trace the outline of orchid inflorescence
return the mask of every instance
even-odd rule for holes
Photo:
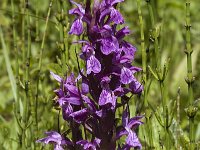
[[[60,88],[55,91],[57,97],[57,101],[62,110],[63,119],[69,123],[72,135],[71,139],[65,135],[54,131],[46,132],[47,137],[39,140],[36,142],[42,142],[46,144],[53,143],[55,150],[72,149],[82,149],[86,150],[91,149],[124,149],[137,148],[141,149],[141,145],[134,129],[143,123],[139,120],[143,117],[141,116],[130,118],[129,103],[130,97],[127,96],[128,93],[135,94],[141,94],[143,87],[134,76],[136,72],[141,71],[141,69],[132,65],[136,48],[126,41],[123,38],[130,33],[129,27],[124,27],[119,30],[116,29],[120,24],[124,24],[124,20],[120,12],[116,8],[118,3],[125,1],[123,0],[101,0],[103,1],[95,0],[92,5],[90,0],[87,0],[85,7],[71,0],[72,4],[76,5],[76,8],[71,9],[68,13],[76,16],[76,18],[72,24],[69,34],[79,35],[85,34],[88,40],[81,40],[75,43],[82,44],[82,50],[80,54],[80,58],[85,61],[86,69],[79,69],[79,74],[77,78],[72,72],[70,76],[63,78],[51,72],[51,75],[60,83]],[[116,110],[122,108],[123,108],[121,123],[117,122],[116,114]],[[127,137],[124,144],[118,142],[118,141],[123,136]],[[84,137],[82,134],[80,128],[84,128]]]

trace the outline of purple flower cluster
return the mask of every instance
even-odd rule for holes
[[[61,150],[66,147],[69,149],[80,148],[85,150],[106,149],[120,149],[127,150],[131,148],[137,148],[141,149],[141,145],[134,129],[142,123],[140,120],[141,116],[130,118],[129,113],[128,104],[130,99],[127,95],[128,93],[139,94],[143,91],[143,86],[138,82],[134,75],[134,74],[142,69],[132,66],[133,61],[136,48],[126,41],[123,38],[130,33],[128,27],[124,27],[118,30],[117,27],[125,22],[121,14],[116,8],[117,4],[125,0],[102,0],[101,2],[98,0],[94,0],[93,8],[90,0],[87,0],[85,7],[82,6],[71,0],[72,5],[73,4],[77,6],[68,12],[76,17],[68,34],[80,35],[85,34],[87,38],[86,40],[78,41],[78,43],[82,44],[82,49],[80,54],[80,58],[85,61],[86,69],[79,70],[79,74],[77,79],[73,73],[69,77],[63,78],[51,72],[52,76],[60,83],[60,88],[54,91],[58,97],[57,101],[62,110],[63,119],[69,123],[72,134],[72,140],[56,132],[47,132],[47,137],[37,141],[47,144],[51,142],[55,145],[55,150]],[[121,125],[117,123],[115,115],[117,109],[123,110]],[[123,136],[127,137],[125,143],[117,146],[117,141]],[[82,136],[80,128],[84,128],[85,137]]]

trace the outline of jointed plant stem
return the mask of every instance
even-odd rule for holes
[[[192,71],[192,56],[191,56],[193,51],[191,45],[191,36],[190,28],[191,30],[190,13],[190,3],[188,2],[186,2],[186,36],[186,50],[185,52],[187,56],[187,77],[186,81],[188,85],[188,96],[189,106],[187,110],[187,114],[189,118],[189,128],[190,148],[192,150],[196,149],[195,148],[194,141],[195,143],[194,126],[194,118],[196,114],[196,109],[193,104],[194,100],[193,91],[193,87],[192,87],[194,80],[193,74]]]

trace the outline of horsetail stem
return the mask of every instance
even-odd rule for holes
[[[186,82],[188,85],[188,96],[189,106],[186,110],[187,115],[189,119],[189,131],[190,145],[190,149],[193,150],[195,149],[195,143],[194,145],[195,140],[194,127],[194,118],[196,114],[197,110],[193,103],[194,102],[193,89],[193,85],[194,79],[192,69],[192,52],[193,52],[191,44],[191,29],[190,12],[190,2],[186,2],[186,26],[185,24],[186,32],[186,48],[185,52],[187,56],[187,75]]]

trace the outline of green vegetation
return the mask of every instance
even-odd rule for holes
[[[127,24],[132,32],[129,37],[128,41],[137,47],[134,65],[142,68],[143,70],[138,76],[144,87],[144,91],[140,97],[132,97],[130,109],[131,116],[138,114],[145,114],[143,120],[144,124],[140,126],[138,131],[140,140],[144,149],[186,149],[190,150],[199,149],[200,145],[200,114],[198,110],[200,106],[200,40],[200,5],[199,0],[188,1],[182,0],[125,0],[119,7],[124,17]],[[68,1],[60,0],[47,0],[43,1],[33,0],[2,0],[0,6],[0,100],[0,150],[43,149],[49,149],[49,147],[42,148],[42,144],[34,143],[37,139],[43,137],[45,131],[55,130],[56,131],[68,129],[67,124],[62,122],[60,108],[55,105],[53,90],[59,87],[50,75],[50,70],[63,77],[73,71],[78,74],[78,67],[75,49],[80,51],[80,46],[71,43],[76,40],[85,38],[68,35],[69,28],[73,20],[67,11],[72,7]],[[80,65],[84,65],[81,61]]]

